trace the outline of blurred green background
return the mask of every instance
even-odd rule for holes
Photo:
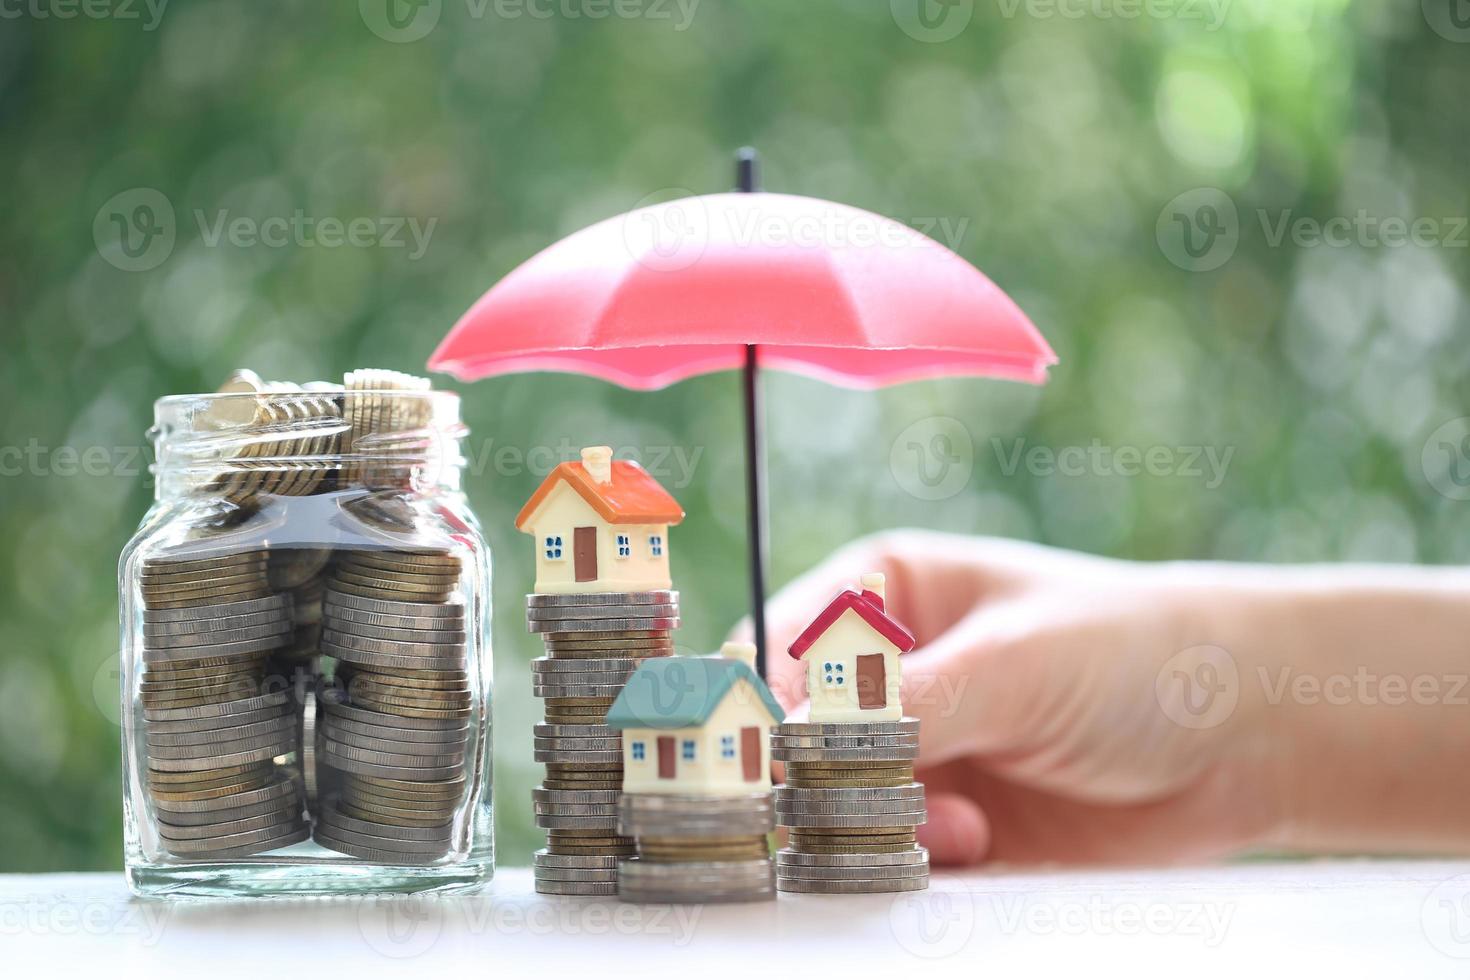
[[[972,379],[922,383],[866,395],[769,375],[772,577],[779,585],[854,535],[899,524],[1011,536],[1124,557],[1465,562],[1470,546],[1462,467],[1469,326],[1465,294],[1470,17],[1460,0],[1343,3],[1332,0],[807,0],[426,0],[96,3],[24,0],[0,16],[0,502],[0,872],[121,867],[114,561],[152,496],[140,448],[157,396],[213,389],[237,366],[300,382],[370,365],[417,372],[455,318],[496,279],[551,240],[655,196],[728,190],[737,145],[762,149],[767,188],[834,198],[925,228],[985,270],[1026,309],[1062,357],[1046,389]],[[526,376],[462,387],[472,435],[469,489],[496,558],[496,754],[501,860],[524,864],[539,838],[530,818],[533,641],[520,624],[532,553],[510,520],[543,475],[520,454],[604,441],[653,458],[677,446],[659,475],[690,512],[673,543],[688,647],[711,649],[745,609],[738,379],[726,374],[637,395],[578,377]],[[428,241],[333,247],[309,235],[281,245],[214,238],[218,220],[296,215],[417,221]],[[1151,451],[1151,473],[1122,473]],[[125,243],[111,215],[133,223]]]

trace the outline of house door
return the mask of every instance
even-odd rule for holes
[[[741,759],[743,779],[748,782],[758,781],[761,777],[762,748],[759,728],[751,726],[741,728]]]
[[[593,527],[575,527],[574,532],[574,563],[575,581],[580,582],[595,581],[598,577],[597,542],[597,529]]]
[[[675,779],[676,773],[675,739],[671,736],[658,736],[657,741],[658,763],[658,779]]]
[[[887,707],[886,696],[887,692],[885,663],[883,654],[861,654],[856,659],[856,678],[860,709],[873,709]]]

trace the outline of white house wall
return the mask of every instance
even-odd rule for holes
[[[882,636],[855,611],[849,608],[808,649],[802,658],[807,668],[807,688],[811,703],[810,720],[819,723],[838,723],[897,720],[903,716],[901,701],[901,668],[898,648]],[[883,709],[860,709],[856,679],[858,654],[881,653],[884,657],[887,703]],[[845,683],[839,686],[825,684],[825,663],[842,664]]]
[[[629,728],[622,731],[624,766],[623,789],[625,793],[681,794],[728,796],[771,791],[769,736],[772,718],[748,681],[737,681],[703,726],[678,729]],[[740,728],[758,727],[761,756],[758,781],[743,780]],[[675,740],[676,775],[674,779],[658,779],[658,736],[672,736]],[[722,735],[734,736],[736,755],[731,760],[720,757],[720,739]],[[695,759],[692,763],[682,759],[682,741],[692,738],[696,743]],[[633,760],[633,744],[641,740],[646,744],[645,759]]]
[[[610,525],[566,481],[558,481],[527,523],[526,529],[534,538],[537,574],[535,588],[536,592],[563,594],[596,592],[647,591],[672,588],[669,570],[669,534],[666,525],[628,524]],[[597,527],[598,578],[594,581],[577,582],[575,578],[574,529],[580,526]],[[558,535],[563,539],[562,558],[549,560],[545,556],[545,537]],[[631,537],[631,557],[617,557],[616,536],[624,532]],[[663,556],[652,556],[648,538],[655,533],[663,537]]]

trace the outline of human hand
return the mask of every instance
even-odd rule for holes
[[[919,646],[902,660],[905,714],[921,719],[921,748],[916,778],[927,785],[929,822],[918,831],[935,864],[969,864],[984,860],[1024,863],[1159,863],[1224,855],[1261,840],[1277,819],[1275,790],[1257,739],[1249,737],[1259,715],[1248,705],[1213,727],[1188,728],[1164,709],[1154,685],[1168,662],[1190,669],[1187,650],[1210,639],[1192,601],[1200,589],[1173,584],[1162,566],[1108,560],[1004,540],[898,530],[855,542],[788,586],[768,604],[769,678],[773,692],[798,719],[806,710],[803,667],[785,653],[792,641],[835,594],[869,570],[887,575],[887,610],[916,636]]]

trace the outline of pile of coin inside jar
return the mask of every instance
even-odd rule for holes
[[[777,888],[784,892],[835,893],[916,891],[929,886],[929,853],[916,842],[916,828],[927,819],[923,784],[914,781],[914,763],[918,750],[919,720],[907,718],[897,721],[857,723],[783,723],[772,733],[772,759],[785,763],[785,784],[774,789],[777,824],[789,829],[789,843],[776,854]]]
[[[537,892],[562,895],[617,895],[619,859],[636,853],[632,838],[617,831],[623,769],[620,733],[605,725],[608,710],[640,660],[673,654],[672,632],[679,624],[677,591],[660,591],[629,593],[532,594],[527,597],[527,628],[543,637],[547,655],[532,661],[534,694],[544,700],[545,722],[535,726],[534,757],[547,767],[544,783],[533,791],[537,825],[548,831],[548,845],[533,857]]]
[[[201,496],[225,502],[225,508],[200,507],[198,534],[142,557],[140,575],[143,670],[139,685],[146,750],[146,785],[155,831],[165,850],[179,858],[209,860],[260,854],[306,840],[365,861],[402,865],[429,864],[449,851],[454,816],[465,796],[469,726],[475,700],[467,667],[466,607],[461,591],[462,560],[445,539],[421,532],[414,510],[397,495],[434,451],[421,431],[429,417],[428,399],[394,396],[429,391],[427,380],[385,371],[355,371],[340,386],[267,384],[249,372],[237,372],[221,391],[235,397],[213,405],[201,428],[218,431],[222,464],[197,485]],[[333,520],[362,534],[341,547],[276,546],[270,542],[277,523],[253,529],[264,499],[306,497],[342,492]],[[331,658],[336,668],[326,677],[321,655]]]

